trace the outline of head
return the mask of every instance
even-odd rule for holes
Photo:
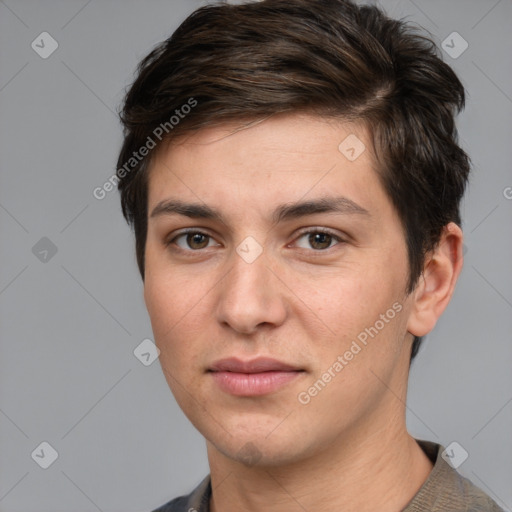
[[[434,43],[405,22],[389,19],[375,7],[359,7],[347,0],[268,0],[240,5],[211,5],[195,11],[168,40],[157,46],[139,65],[137,77],[126,96],[121,116],[126,134],[117,165],[123,213],[135,230],[137,263],[145,285],[145,297],[166,378],[187,415],[206,436],[233,456],[234,445],[255,440],[287,413],[287,397],[307,389],[323,375],[329,380],[294,404],[306,418],[305,423],[287,422],[292,433],[302,424],[318,430],[315,418],[334,404],[354,412],[329,427],[318,443],[331,438],[342,427],[347,433],[373,415],[390,409],[382,383],[402,385],[420,344],[448,303],[461,265],[460,203],[468,176],[470,159],[458,145],[454,117],[464,104],[464,89],[453,70],[440,59]],[[301,369],[293,382],[271,395],[235,397],[218,390],[211,381],[212,362],[233,355],[247,359],[261,355],[275,357]],[[207,426],[201,418],[206,403],[211,405],[211,425],[228,411],[247,412],[245,420],[235,416],[219,427]],[[336,357],[346,353],[350,360],[342,363],[334,368]],[[323,228],[304,235],[303,226]],[[305,439],[303,454],[314,445]],[[366,387],[369,371],[377,377]],[[280,457],[270,449],[272,461]]]

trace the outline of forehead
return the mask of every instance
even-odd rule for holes
[[[204,128],[196,132],[179,137],[160,149],[150,168],[149,181],[149,210],[170,195],[184,199],[212,203],[220,207],[266,205],[335,194],[341,194],[360,204],[372,205],[387,200],[375,170],[375,161],[367,130],[364,125],[300,114],[278,116],[249,124],[231,123],[216,127]]]

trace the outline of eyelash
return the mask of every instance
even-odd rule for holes
[[[346,241],[337,234],[326,228],[313,228],[315,229],[310,229],[300,232],[296,238],[295,241],[300,239],[305,236],[313,234],[323,234],[331,236],[336,243],[325,249],[307,249],[301,248],[302,250],[306,250],[315,253],[325,253],[337,245],[342,244]],[[164,243],[168,247],[174,244],[180,238],[192,234],[199,234],[209,238],[209,239],[213,239],[214,237],[204,232],[194,228],[190,228],[179,233]],[[200,253],[205,249],[184,249],[176,245],[173,249],[180,252],[187,253]]]

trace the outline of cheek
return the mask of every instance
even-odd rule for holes
[[[397,279],[398,271],[391,272],[382,264],[332,271],[332,275],[314,279],[295,278],[297,295],[306,299],[300,307],[300,317],[315,361],[312,384],[324,375],[327,381],[330,377],[324,373],[330,371],[336,375],[329,391],[316,405],[328,403],[327,398],[353,404],[351,400],[360,400],[363,392],[372,382],[378,389],[382,387],[370,369],[378,375],[387,376],[396,364],[400,354],[405,326],[406,309],[402,289],[403,279]]]
[[[169,279],[161,275],[158,277],[150,272],[145,281],[144,290],[144,295],[147,309],[149,314],[156,345],[160,351],[160,361],[167,364],[175,360],[175,354],[176,348],[180,346],[178,338],[180,331],[180,319],[184,318],[186,305],[183,297],[176,293],[176,288],[174,283]]]
[[[144,286],[144,296],[146,305],[151,321],[154,333],[157,338],[164,332],[171,329],[176,320],[175,319],[177,313],[176,306],[179,306],[179,302],[175,298],[171,291],[172,290],[171,283],[164,281],[163,277],[158,278],[151,272],[147,272]]]
[[[398,286],[393,277],[382,270],[361,265],[359,268],[335,269],[328,274],[305,277],[298,275],[290,276],[296,296],[302,299],[300,307],[305,311],[309,309],[317,314],[313,316],[327,327],[332,335],[343,337],[356,334],[361,330],[371,325],[397,301],[401,299]]]
[[[186,275],[177,267],[170,266],[163,252],[155,250],[149,243],[146,254],[146,275],[144,285],[144,297],[146,305],[156,335],[171,331],[174,325],[189,312],[198,301],[198,295],[202,293],[198,287],[198,283],[190,274]]]
[[[195,346],[197,326],[193,319],[193,308],[192,299],[189,294],[176,293],[176,284],[173,280],[159,277],[153,280],[149,275],[145,282],[144,294],[156,345],[160,351],[159,360],[163,374],[175,398],[182,409],[188,410],[189,406],[188,402],[189,394],[185,391],[193,388],[192,382],[197,376],[194,371],[198,365],[201,352],[200,347]]]
[[[164,272],[150,272],[147,277],[144,288],[144,294],[146,305],[150,318],[156,345],[160,351],[160,361],[165,368],[177,374],[184,374],[190,369],[195,367],[201,353],[200,341],[204,338],[204,319],[212,317],[208,312],[208,287],[201,284],[200,280],[181,275],[179,271],[168,271]]]

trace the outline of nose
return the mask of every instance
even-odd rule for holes
[[[287,316],[286,300],[283,283],[275,276],[275,270],[271,270],[265,250],[255,261],[247,262],[237,253],[233,253],[231,268],[216,288],[218,295],[216,313],[218,322],[225,326],[228,326],[239,333],[249,335],[254,333],[263,327],[277,327],[283,324]]]

